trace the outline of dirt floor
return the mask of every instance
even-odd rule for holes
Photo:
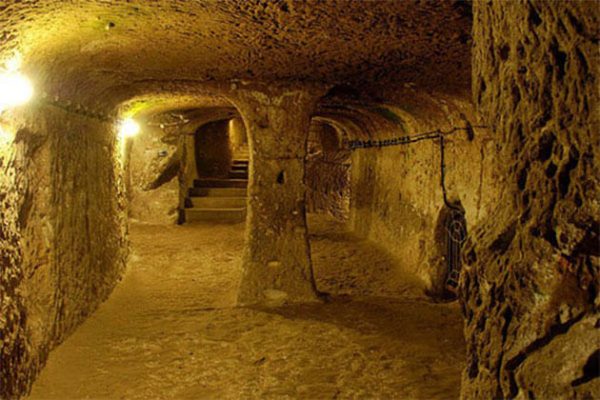
[[[394,261],[373,244],[355,238],[334,222],[311,217],[311,249],[319,290],[331,293],[331,301],[323,304],[306,304],[267,309],[234,307],[235,291],[240,278],[239,262],[243,239],[243,225],[218,225],[204,224],[177,226],[131,224],[132,255],[127,274],[114,293],[68,340],[51,353],[48,363],[33,388],[30,399],[255,399],[259,398],[296,399],[457,399],[464,356],[461,318],[457,304],[434,304],[422,297],[420,287],[393,273]]]

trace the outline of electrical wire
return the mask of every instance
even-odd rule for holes
[[[440,185],[442,190],[443,200],[446,207],[450,209],[453,214],[450,220],[451,226],[446,226],[447,232],[447,275],[445,281],[446,289],[451,291],[455,296],[459,283],[459,279],[461,268],[461,248],[467,236],[466,226],[466,222],[464,218],[464,210],[456,205],[449,202],[445,182],[446,167],[445,164],[445,137],[460,131],[466,131],[470,139],[474,136],[473,128],[489,128],[486,126],[472,126],[469,124],[465,127],[455,127],[448,131],[436,130],[413,135],[398,137],[392,139],[376,140],[353,140],[347,142],[348,148],[353,151],[359,149],[378,148],[411,144],[424,140],[439,140],[440,160]]]

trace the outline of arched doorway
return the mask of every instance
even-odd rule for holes
[[[196,222],[205,221],[238,223],[245,221],[249,162],[249,157],[243,124],[238,124],[235,118],[209,122],[199,127],[193,135],[193,156],[188,158],[186,162],[195,166],[191,169],[195,177],[187,180],[183,214],[184,222]]]
[[[329,124],[317,121],[312,122],[307,147],[306,165],[307,171],[307,211],[313,213],[320,213],[327,214],[337,219],[344,220],[348,218],[350,206],[350,152],[342,147],[340,136],[335,128]]]

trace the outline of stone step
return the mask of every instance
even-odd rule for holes
[[[233,165],[248,165],[249,163],[249,159],[245,158],[243,159],[235,159],[232,161]]]
[[[228,198],[237,197],[245,197],[247,193],[247,188],[211,188],[203,187],[201,188],[190,188],[189,193],[190,197],[195,197],[199,196],[206,197],[230,197]]]
[[[248,178],[248,172],[246,171],[235,171],[231,170],[229,174],[229,178],[234,179],[242,179],[247,180]]]
[[[236,179],[214,178],[206,178],[194,180],[194,187],[197,188],[246,188],[248,183],[248,179]]]
[[[217,209],[224,208],[222,209],[233,208],[245,208],[247,199],[244,197],[221,197],[213,196],[209,197],[203,196],[190,197],[190,199],[192,204],[194,208],[210,208]]]
[[[243,222],[246,216],[246,212],[245,208],[187,208],[185,211],[185,218],[186,222],[208,221]]]

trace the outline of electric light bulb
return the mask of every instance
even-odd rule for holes
[[[122,138],[132,137],[138,134],[140,130],[140,127],[138,123],[134,120],[130,118],[127,118],[121,122],[120,129],[120,134]]]
[[[21,105],[27,103],[32,98],[34,90],[32,84],[26,77],[19,73],[15,72],[10,72],[0,75],[0,108],[12,107]]]

